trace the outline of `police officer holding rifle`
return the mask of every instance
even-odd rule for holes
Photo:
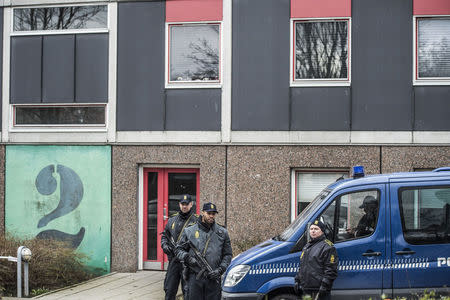
[[[176,295],[180,281],[181,280],[184,299],[187,299],[187,289],[186,278],[183,278],[183,268],[184,266],[182,260],[177,259],[174,252],[176,243],[179,241],[184,230],[197,222],[198,217],[192,210],[193,203],[190,195],[187,194],[182,196],[179,203],[180,211],[172,216],[168,221],[162,234],[161,241],[161,245],[163,252],[167,254],[169,260],[169,264],[164,282],[165,300],[175,300]]]
[[[221,275],[225,272],[231,261],[232,257],[232,251],[230,239],[227,230],[215,222],[215,218],[218,212],[215,204],[209,202],[203,205],[202,213],[196,224],[185,229],[179,242],[176,247],[175,253],[178,259],[184,261],[189,266],[188,291],[188,298],[198,300],[221,300]]]

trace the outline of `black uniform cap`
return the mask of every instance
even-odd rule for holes
[[[377,203],[376,199],[372,196],[369,195],[364,198],[363,203],[358,207],[362,209],[363,208],[367,206],[374,205],[372,206],[376,206],[377,204]]]
[[[216,206],[216,205],[210,202],[203,204],[203,208],[202,211],[209,212],[214,212],[218,213]]]
[[[188,194],[185,194],[184,196],[183,194],[180,200],[180,203],[187,204],[188,204],[192,201],[192,197]]]
[[[311,225],[314,225],[319,227],[323,233],[325,233],[325,229],[326,227],[324,223],[319,220],[315,220]]]

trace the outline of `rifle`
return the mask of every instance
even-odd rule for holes
[[[185,283],[183,293],[185,295],[187,295],[187,291],[188,273],[188,269],[184,261],[181,261],[182,267],[182,277]],[[171,234],[170,236],[165,230],[162,233],[161,231],[161,235],[165,236],[168,241],[169,245],[173,250],[174,252],[176,245],[176,244]]]
[[[206,277],[206,273],[207,274],[213,271],[213,270],[202,254],[200,252],[193,244],[189,239],[188,243],[189,243],[191,249],[193,250],[194,256],[199,265],[200,269],[201,269],[196,276],[197,281],[198,280],[202,277]],[[220,280],[218,277],[215,281],[220,284]]]

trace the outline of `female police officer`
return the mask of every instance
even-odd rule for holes
[[[321,221],[317,220],[310,226],[309,231],[311,239],[304,247],[300,259],[300,267],[295,279],[295,289],[298,294],[309,294],[314,296],[314,299],[326,300],[330,299],[330,293],[333,282],[337,276],[338,259],[336,250],[332,242],[326,239],[324,234],[325,226]]]

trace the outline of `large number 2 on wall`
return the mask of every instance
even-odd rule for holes
[[[57,172],[60,176],[60,197],[58,205],[54,210],[40,219],[37,227],[41,228],[45,226],[53,220],[61,217],[75,210],[79,205],[83,197],[83,185],[79,176],[71,169],[62,165],[57,165]],[[56,190],[57,186],[57,182],[54,176],[53,178],[54,169],[54,165],[48,165],[41,170],[36,178],[35,184],[39,193],[43,195],[52,195]],[[47,239],[53,239],[68,242],[73,248],[77,248],[83,239],[85,232],[85,228],[82,226],[78,233],[74,235],[57,230],[45,230],[40,232],[37,236],[38,238]]]

